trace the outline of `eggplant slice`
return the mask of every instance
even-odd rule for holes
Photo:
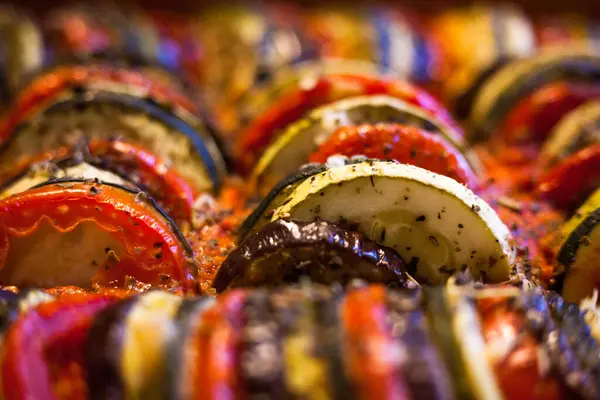
[[[282,218],[290,218],[305,221],[320,219],[335,223],[351,224],[368,238],[384,246],[393,248],[408,263],[408,273],[421,283],[442,283],[458,271],[469,270],[472,276],[485,282],[507,282],[513,273],[513,263],[515,259],[515,247],[509,230],[487,203],[468,189],[454,180],[417,167],[390,161],[368,160],[357,164],[332,167],[300,183],[275,212],[272,221]]]
[[[346,283],[357,277],[372,282],[382,282],[392,286],[404,287],[409,286],[410,278],[406,272],[407,266],[394,250],[379,245],[357,232],[350,231],[324,221],[304,222],[279,219],[265,226],[258,232],[250,236],[229,255],[220,267],[212,286],[220,292],[233,287],[275,286],[282,283],[297,282],[301,276],[308,276],[314,282],[327,284],[338,282]]]
[[[544,53],[532,58],[507,64],[490,78],[478,93],[471,112],[470,120],[473,127],[473,140],[480,140],[489,137],[495,130],[510,110],[520,99],[546,84],[561,80],[600,82],[600,57],[588,51],[569,49]]]
[[[151,151],[166,160],[172,162],[177,171],[196,185],[200,189],[210,190],[218,188],[226,172],[224,160],[213,137],[195,117],[181,109],[170,109],[149,100],[121,93],[97,92],[93,94],[80,95],[76,93],[55,99],[54,103],[18,127],[4,146],[0,158],[0,162],[6,164],[15,163],[24,156],[30,156],[62,145],[71,146],[86,138],[107,139],[119,137],[142,144]]]

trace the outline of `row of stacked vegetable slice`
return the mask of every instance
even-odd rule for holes
[[[456,68],[468,96],[447,104],[463,119],[459,123],[436,97],[396,76],[389,65],[370,65],[367,60],[318,59],[274,70],[253,83],[240,104],[228,91],[224,96],[237,115],[231,121],[216,96],[207,108],[177,75],[152,62],[132,62],[122,48],[100,56],[89,50],[36,73],[17,93],[0,122],[0,283],[4,286],[2,323],[4,336],[0,361],[2,395],[6,398],[236,398],[252,396],[271,398],[598,398],[600,386],[596,299],[592,294],[598,286],[598,168],[597,99],[600,59],[587,48],[550,50],[526,59],[487,58]],[[205,21],[205,29],[215,35],[237,19],[226,11],[224,20]],[[213,66],[236,65],[230,54],[217,53]],[[512,35],[523,32],[508,10],[506,31]],[[464,28],[464,20],[448,19],[435,29]],[[264,59],[272,43],[267,41],[253,57]],[[247,79],[243,71],[229,71],[232,80]],[[84,35],[81,49],[94,44]],[[240,130],[223,130],[240,123]]]

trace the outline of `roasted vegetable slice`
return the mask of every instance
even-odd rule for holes
[[[562,82],[551,83],[536,90],[516,103],[507,115],[497,132],[510,143],[540,142],[547,138],[551,131],[568,112],[590,100],[600,98],[600,85],[592,83]]]
[[[409,281],[404,261],[393,250],[379,245],[359,233],[346,230],[325,221],[305,222],[279,219],[266,225],[258,232],[248,237],[225,259],[218,272],[212,286],[219,292],[231,287],[250,286],[278,285],[282,282],[296,282],[303,275],[309,276],[313,282],[323,283],[348,282],[354,278],[361,278],[373,282],[382,282],[397,286],[407,286]]]
[[[323,344],[318,337],[318,330],[317,317],[314,305],[319,299],[323,299],[326,295],[323,289],[313,285],[302,285],[298,287],[287,287],[281,290],[277,290],[272,293],[272,304],[280,325],[284,377],[286,392],[297,398],[305,397],[320,398],[331,398],[331,387],[329,383],[327,357],[323,350]]]
[[[566,393],[555,371],[548,371],[545,364],[547,355],[538,347],[540,344],[536,335],[527,329],[526,322],[526,310],[519,298],[522,294],[518,288],[513,287],[487,288],[475,294],[475,306],[480,319],[482,332],[485,342],[485,354],[493,368],[498,384],[502,391],[503,397],[509,400],[525,398],[532,399],[561,399],[566,398]]]
[[[461,287],[449,284],[446,289],[446,300],[449,304],[452,315],[452,327],[455,336],[458,342],[459,351],[462,357],[464,363],[467,380],[474,394],[476,399],[503,399],[501,391],[497,383],[493,369],[488,359],[485,355],[486,348],[484,339],[482,335],[480,320],[473,303],[472,299],[468,298]]]
[[[139,145],[121,140],[113,140],[93,140],[87,144],[73,148],[63,147],[37,155],[21,163],[5,174],[5,180],[0,185],[0,198],[22,191],[53,177],[82,177],[88,179],[97,179],[128,185],[134,184],[138,188],[147,192],[171,216],[178,221],[191,221],[193,205],[199,192],[192,183],[187,181],[164,160]],[[125,183],[124,179],[130,183]]]
[[[274,213],[272,220],[291,218],[308,221],[318,218],[336,223],[340,222],[351,224],[370,239],[396,250],[408,264],[408,273],[420,282],[441,283],[456,271],[468,269],[476,277],[488,282],[501,282],[509,279],[514,258],[514,248],[509,231],[487,203],[454,180],[417,167],[393,162],[370,160],[361,163],[330,168],[301,183]]]
[[[274,212],[291,193],[296,186],[305,180],[319,173],[326,171],[328,165],[344,165],[350,163],[359,162],[366,159],[360,155],[351,159],[344,157],[332,157],[328,159],[326,164],[306,164],[293,173],[278,182],[257,206],[251,214],[245,219],[240,228],[240,239],[242,240],[250,234],[257,231],[263,226],[269,222]]]
[[[563,280],[562,285],[562,294],[567,301],[577,302],[592,295],[595,289],[600,289],[600,190],[596,190],[592,196],[577,210],[575,214],[560,230],[558,237],[560,243],[556,258],[557,263],[562,267],[559,282]]]
[[[379,399],[408,398],[408,390],[402,374],[402,359],[401,350],[393,340],[390,328],[386,320],[385,288],[380,285],[350,290],[346,295],[342,307],[341,316],[345,332],[346,368],[354,384],[357,399]],[[365,343],[377,343],[377,346],[363,345]]]
[[[195,334],[202,325],[202,317],[215,303],[215,298],[209,297],[197,297],[199,298],[184,299],[180,305],[175,318],[176,333],[170,337],[167,347],[167,380],[169,384],[169,398],[177,400],[182,400],[191,398],[191,383],[193,378],[191,375],[194,357]]]
[[[510,111],[520,99],[546,84],[562,80],[575,81],[598,82],[600,78],[600,58],[588,51],[572,49],[542,53],[533,58],[509,64],[497,72],[481,89],[474,104],[470,119],[474,127],[475,139],[482,139],[493,133],[500,125]]]
[[[278,103],[262,113],[245,129],[241,131],[237,139],[235,154],[240,167],[243,172],[247,172],[252,167],[268,145],[276,139],[282,129],[301,118],[309,111],[319,106],[350,97],[384,95],[399,99],[423,109],[425,113],[433,116],[446,125],[453,127],[448,133],[452,135],[453,143],[463,144],[463,133],[445,109],[427,93],[403,81],[382,80],[360,76],[339,74],[320,77],[315,83],[305,88],[301,87],[283,96]]]
[[[562,118],[543,145],[540,154],[540,160],[543,167],[549,167],[558,163],[570,155],[590,145],[600,143],[600,101],[590,101],[573,110]]]
[[[387,317],[390,327],[392,336],[401,353],[405,355],[402,359],[402,374],[410,393],[410,397],[416,399],[453,399],[453,389],[448,370],[443,361],[439,350],[435,345],[431,333],[432,329],[427,322],[426,315],[422,307],[423,303],[423,293],[419,291],[407,291],[387,290],[386,295]]]
[[[305,118],[293,123],[286,128],[265,151],[254,168],[250,178],[250,184],[258,188],[259,193],[264,194],[273,184],[292,172],[302,165],[307,161],[309,154],[317,149],[319,145],[326,141],[335,130],[340,127],[365,123],[394,122],[416,127],[437,133],[449,140],[453,140],[452,128],[439,121],[429,114],[403,100],[385,95],[365,96],[348,98],[326,105],[311,112]]]
[[[362,155],[376,159],[391,159],[399,162],[413,165],[450,177],[474,190],[479,186],[479,181],[475,173],[463,155],[454,147],[442,137],[417,128],[400,124],[382,124],[351,126],[338,129],[308,158],[312,162],[323,163],[331,156],[338,154],[347,156]]]
[[[189,390],[183,398],[192,399],[202,399],[217,398],[222,396],[233,398],[244,392],[243,379],[240,375],[240,366],[245,361],[241,354],[244,337],[245,315],[247,293],[240,291],[231,291],[217,299],[217,303],[203,313],[194,333],[193,346],[186,354],[190,362],[185,367],[190,369],[191,378],[184,390]]]
[[[596,143],[573,154],[546,172],[538,178],[537,189],[538,194],[556,205],[564,209],[572,209],[576,207],[591,193],[600,186],[600,143]]]
[[[305,86],[309,83],[318,80],[322,77],[333,74],[348,74],[375,78],[383,76],[392,76],[392,72],[372,63],[365,61],[326,57],[315,60],[311,60],[282,67],[274,72],[266,82],[259,82],[244,95],[241,100],[241,116],[244,121],[251,121],[259,114],[263,112],[270,106],[287,93]]]
[[[90,330],[86,344],[86,359],[90,375],[90,391],[95,392],[92,397],[105,398],[115,396],[127,398],[142,398],[155,399],[164,398],[168,392],[167,382],[164,378],[167,368],[167,344],[175,328],[174,317],[183,298],[166,292],[151,291],[109,308],[101,313]]]
[[[115,301],[111,296],[91,295],[77,295],[57,301],[42,304],[18,320],[8,331],[3,344],[3,354],[1,363],[2,389],[3,398],[10,400],[33,398],[48,399],[77,399],[86,398],[93,393],[88,390],[83,348],[87,333],[95,315]]]
[[[129,141],[143,144],[147,149],[168,162],[172,163],[176,170],[200,189],[205,190],[218,187],[225,173],[225,165],[221,154],[212,136],[205,131],[203,126],[197,124],[198,120],[180,109],[177,113],[159,105],[131,95],[106,92],[98,92],[90,96],[74,94],[59,97],[12,133],[2,152],[0,159],[4,164],[15,164],[24,158],[62,145],[73,146],[82,138],[97,139],[109,139],[119,136]]]
[[[89,288],[94,283],[106,286],[129,284],[136,282],[175,288],[183,285],[184,289],[195,289],[194,278],[196,271],[192,256],[192,251],[172,220],[164,214],[154,201],[141,192],[114,184],[65,179],[50,181],[14,196],[7,198],[0,202],[0,263],[0,282],[11,285],[47,287],[65,285],[76,285]]]
[[[450,303],[445,290],[443,287],[424,287],[425,303],[425,310],[427,317],[433,340],[436,345],[445,364],[451,378],[453,398],[462,399],[475,399],[475,393],[469,384],[467,372],[468,370],[462,355],[460,347],[461,343],[453,326],[453,314],[455,311]]]

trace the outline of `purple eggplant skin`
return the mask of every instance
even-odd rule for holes
[[[218,293],[233,287],[273,286],[282,283],[297,282],[304,274],[316,283],[330,284],[334,282],[347,283],[353,279],[357,278],[372,282],[378,282],[397,287],[409,287],[411,282],[405,261],[392,249],[382,246],[368,239],[360,233],[320,220],[309,222],[282,219],[271,222],[242,242],[225,260],[217,273],[212,286]]]
[[[132,297],[108,307],[97,315],[88,333],[84,349],[84,354],[90,398],[92,400],[123,399],[125,394],[125,389],[120,370],[121,360],[121,354],[123,346],[123,337],[125,332],[127,316],[137,301],[137,297]]]
[[[407,384],[413,398],[427,400],[450,400],[454,398],[449,374],[439,353],[433,342],[427,326],[427,319],[421,307],[422,303],[421,291],[388,291],[386,293],[387,317],[394,343],[402,349],[407,361],[400,372]]]
[[[244,323],[241,336],[241,352],[240,375],[243,389],[249,398],[273,399],[288,398],[290,394],[286,393],[284,374],[284,365],[281,326],[277,320],[277,314],[271,300],[271,292],[264,289],[256,289],[247,296],[243,308],[243,319]]]

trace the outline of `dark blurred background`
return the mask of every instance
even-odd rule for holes
[[[575,1],[553,0],[520,0],[512,3],[518,4],[530,13],[539,14],[566,12],[578,12],[600,16],[600,0],[579,0]],[[214,5],[215,1],[199,0],[122,0],[118,3],[129,3],[156,9],[183,11],[196,10],[200,7],[207,5]],[[479,1],[457,0],[404,0],[400,1],[385,1],[381,3],[396,4],[401,5],[424,11],[435,11],[452,6],[460,5],[479,4],[483,2]],[[20,0],[18,4],[32,7],[36,10],[43,11],[60,5],[73,3],[72,1],[60,0],[51,1],[43,0]],[[289,3],[313,5],[328,5],[332,4],[347,5],[351,3],[361,3],[361,1],[331,1],[325,2],[317,0],[297,0]],[[232,1],[221,0],[218,4],[236,3]],[[500,1],[488,1],[484,3],[496,3]],[[89,1],[89,3],[96,3],[96,1]]]

